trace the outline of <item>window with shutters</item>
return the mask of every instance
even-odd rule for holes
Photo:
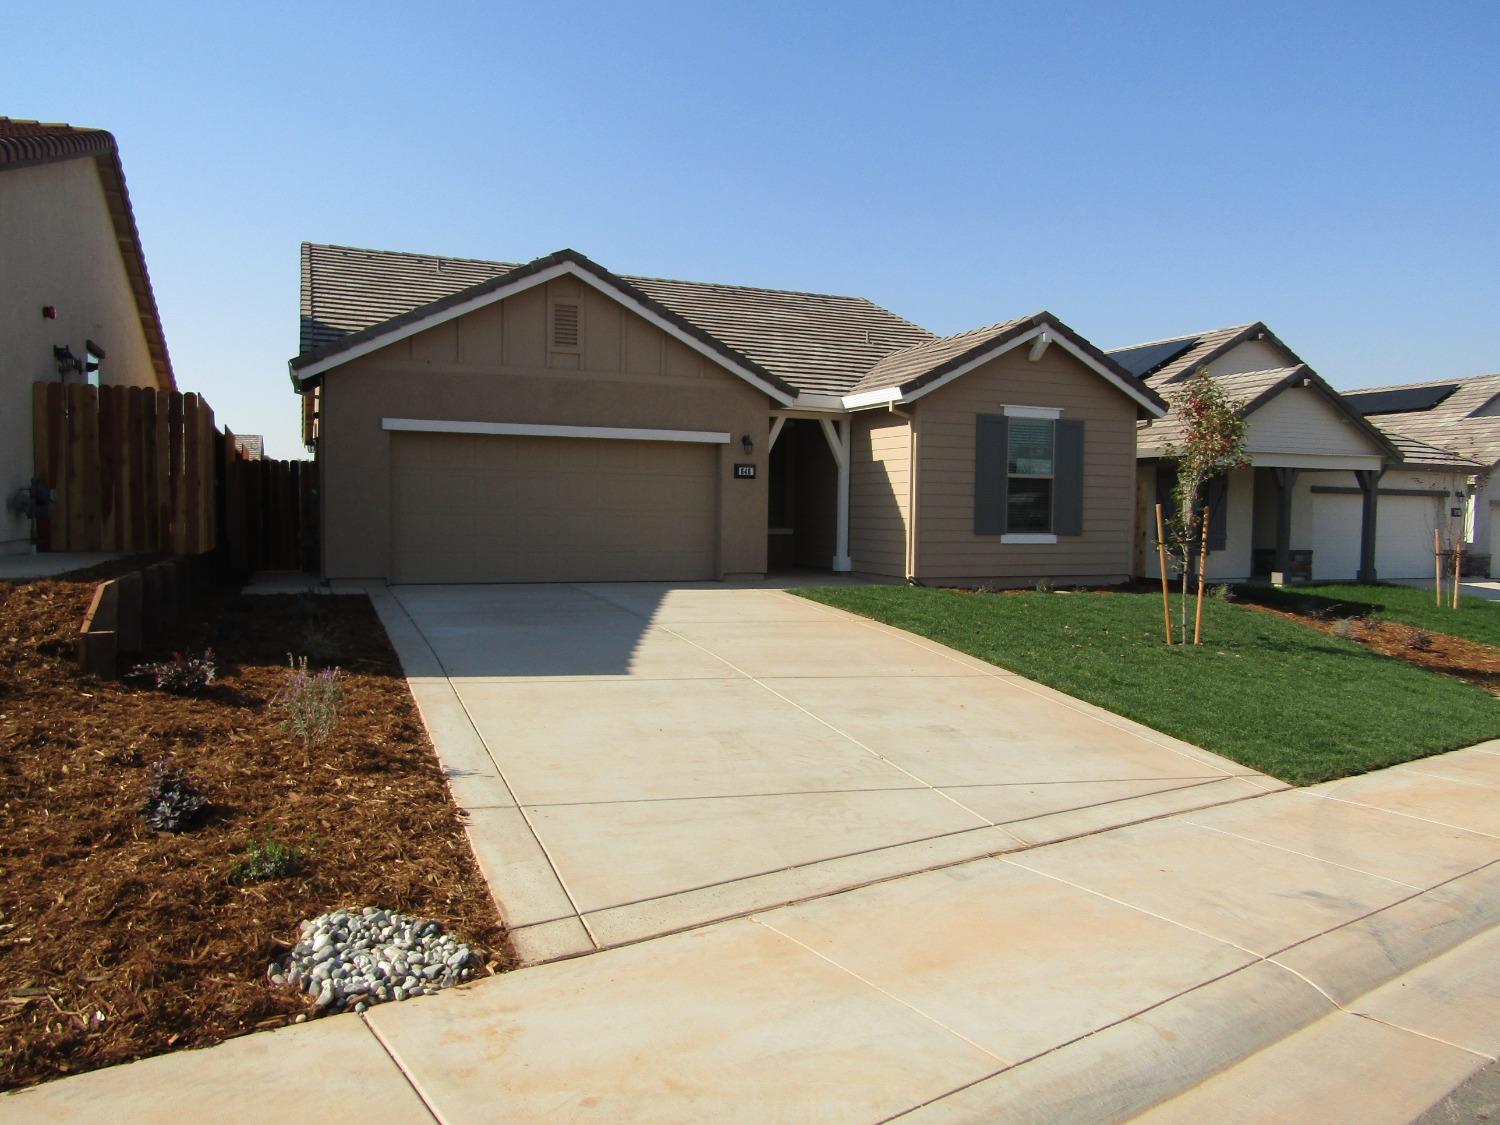
[[[1051,419],[1008,417],[1007,452],[1006,533],[1047,533],[1052,531],[1053,495],[1055,468],[1055,422]]]
[[[550,350],[561,352],[581,352],[582,311],[581,306],[577,301],[554,301],[549,304],[549,334]]]

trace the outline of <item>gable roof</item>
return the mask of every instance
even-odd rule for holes
[[[60,123],[49,123],[0,117],[0,173],[57,161],[90,158],[95,164],[148,350],[161,389],[175,389],[175,378],[115,138],[103,129],[75,127]]]
[[[1159,417],[1167,411],[1167,404],[1157,393],[1046,310],[1037,313],[945,337],[926,340],[881,358],[849,393],[852,400],[869,395],[871,402],[880,391],[890,391],[889,399],[909,401],[991,359],[1012,347],[1046,333],[1049,342],[1056,342],[1136,401],[1148,413]]]
[[[788,393],[843,394],[882,356],[933,336],[930,332],[863,298],[614,274],[569,249],[536,262],[571,261],[727,358]],[[302,244],[301,353],[292,363],[295,372],[409,323],[408,317],[443,311],[445,301],[470,301],[496,291],[501,282],[521,280],[520,272],[536,265],[383,251],[306,243]]]
[[[1350,407],[1341,396],[1307,365],[1300,363],[1292,366],[1255,372],[1235,373],[1213,376],[1228,397],[1238,403],[1242,416],[1249,416],[1289,388],[1304,386],[1315,391],[1366,436],[1384,454],[1394,462],[1406,463],[1402,450],[1383,432]],[[1173,409],[1166,418],[1137,427],[1137,457],[1163,457],[1184,439],[1185,425],[1180,411]],[[1409,452],[1419,452],[1414,446]]]
[[[1289,364],[1299,364],[1302,360],[1260,321],[1222,328],[1112,349],[1106,353],[1137,377],[1157,389],[1187,378],[1200,367],[1209,364],[1240,344],[1253,339],[1267,339],[1287,354]]]
[[[1401,392],[1432,390],[1427,408],[1372,414],[1372,419],[1381,429],[1404,438],[1454,450],[1484,467],[1500,461],[1500,417],[1475,416],[1500,395],[1500,373],[1456,379],[1445,379],[1364,388],[1354,394],[1353,402],[1356,408],[1376,408],[1400,402]],[[1445,393],[1438,393],[1438,388],[1453,388]]]

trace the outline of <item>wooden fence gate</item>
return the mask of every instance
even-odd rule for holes
[[[83,384],[37,383],[33,387],[34,472],[56,495],[50,512],[37,520],[38,549],[56,551],[108,551],[194,555],[212,550],[216,542],[216,432],[211,408],[197,394],[118,386],[95,387]]]
[[[246,460],[237,449],[232,433],[226,429],[222,464],[224,513],[223,544],[230,567],[239,574],[256,570],[319,570],[317,481],[318,465],[311,461]]]

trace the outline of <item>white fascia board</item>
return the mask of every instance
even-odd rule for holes
[[[883,405],[903,400],[899,387],[888,387],[845,396],[841,400],[843,407],[847,410],[854,410]]]
[[[297,371],[296,376],[300,381],[304,381],[438,325],[460,317],[490,304],[552,280],[575,270],[571,263],[563,262],[486,293],[378,335],[348,349],[329,356]]]
[[[903,396],[896,387],[844,397],[845,407],[852,409],[894,401],[912,402],[942,387],[982,365],[1045,334],[1050,336],[1052,342],[1126,394],[1155,417],[1163,417],[1168,411],[1154,403],[1135,387],[1058,333],[1050,331],[1050,326],[1045,324],[1036,327],[1007,342],[986,351],[937,379]]]
[[[486,293],[381,334],[353,347],[330,356],[298,371],[297,378],[303,381],[406,338],[562,276],[571,275],[586,283],[724,369],[758,388],[782,405],[789,405],[794,398],[768,383],[758,375],[726,358],[715,350],[642,304],[570,261],[563,261],[514,282],[501,285]]]
[[[548,437],[724,444],[730,443],[731,434],[723,432],[515,423],[418,419],[384,418],[381,423],[384,431]]]
[[[839,395],[833,395],[808,392],[801,392],[792,404],[796,409],[814,411],[842,413],[845,409],[843,397]]]
[[[1004,416],[1009,417],[1025,418],[1047,420],[1056,420],[1060,418],[1062,413],[1062,408],[1006,405],[1002,407]]]
[[[1327,455],[1252,451],[1248,455],[1253,467],[1275,467],[1298,468],[1312,471],[1323,470],[1371,470],[1381,468],[1384,463],[1380,457],[1351,455]]]

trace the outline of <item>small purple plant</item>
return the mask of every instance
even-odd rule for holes
[[[195,826],[208,802],[185,774],[171,766],[169,761],[160,761],[151,766],[151,777],[146,800],[139,810],[151,828],[157,831],[177,833]]]
[[[271,702],[272,707],[282,713],[281,730],[302,740],[306,768],[311,768],[312,753],[331,736],[339,721],[343,698],[343,689],[340,670],[336,667],[327,667],[316,673],[309,672],[307,657],[294,658],[289,655],[289,671],[286,681]]]

